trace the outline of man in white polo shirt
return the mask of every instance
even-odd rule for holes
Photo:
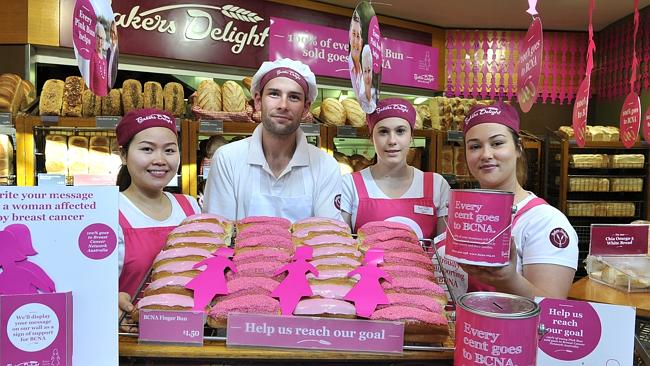
[[[307,115],[310,106],[317,95],[315,76],[306,64],[288,59],[281,59],[273,62],[264,62],[253,78],[251,91],[253,95],[256,109],[261,110],[262,122],[255,130],[251,137],[222,146],[214,154],[206,187],[203,211],[235,219],[258,215],[283,217],[293,221],[313,216],[341,219],[339,206],[342,183],[339,167],[334,158],[309,143],[300,128],[300,120]]]

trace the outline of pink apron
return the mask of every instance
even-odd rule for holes
[[[359,202],[356,219],[354,226],[356,230],[368,222],[375,221],[383,221],[391,218],[402,217],[412,220],[418,225],[422,233],[422,238],[432,238],[435,236],[437,227],[437,209],[433,204],[434,190],[432,173],[424,173],[424,197],[418,198],[406,198],[392,199],[370,198],[364,181],[360,172],[354,172],[352,176],[359,198]]]
[[[516,212],[512,222],[512,228],[514,228],[515,224],[522,214],[531,209],[538,206],[548,204],[546,201],[539,197],[535,197],[529,201],[526,205]],[[494,287],[484,284],[476,280],[469,276],[468,279],[468,292],[482,291],[486,291],[495,292],[496,290]]]
[[[155,227],[133,228],[121,212],[119,214],[119,224],[124,234],[125,248],[125,255],[123,268],[119,280],[119,291],[128,293],[133,297],[147,274],[152,265],[153,261],[164,245],[168,235],[176,226]],[[186,215],[190,216],[195,213],[193,208],[187,198],[181,194],[174,194],[173,196],[179,204]]]

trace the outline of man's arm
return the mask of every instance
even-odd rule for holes
[[[210,213],[220,215],[232,220],[237,219],[237,202],[235,192],[232,161],[227,158],[227,154],[224,154],[224,150],[220,148],[214,155],[211,164],[207,182],[206,183],[204,200],[202,209],[204,213]]]

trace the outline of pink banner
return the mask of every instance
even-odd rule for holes
[[[326,76],[349,79],[348,54],[348,31],[327,27],[292,21],[280,18],[271,18],[269,49],[269,59],[276,59],[286,57],[299,60],[309,65],[313,72],[319,76]],[[408,42],[392,40],[383,38],[383,59],[382,83],[428,89],[434,89],[437,81],[438,59],[438,49]]]

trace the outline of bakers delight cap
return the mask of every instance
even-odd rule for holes
[[[251,92],[254,96],[257,92],[261,92],[266,84],[271,80],[277,77],[286,77],[295,81],[302,87],[306,97],[306,101],[313,102],[316,98],[318,93],[315,76],[308,66],[299,61],[295,61],[291,59],[285,58],[274,61],[267,61],[263,63],[253,77],[251,88]]]
[[[384,119],[392,117],[396,117],[404,119],[408,122],[412,129],[415,127],[416,111],[409,101],[400,98],[386,98],[388,99],[383,99],[378,102],[376,110],[372,113],[367,115],[367,122],[369,130],[372,131],[376,123]]]
[[[497,102],[492,105],[485,105],[477,104],[470,109],[464,121],[464,133],[466,134],[469,129],[479,124],[486,123],[497,123],[508,127],[519,133],[519,127],[520,123],[519,116],[515,108],[509,104],[501,102]]]
[[[174,118],[169,112],[160,110],[153,108],[147,108],[145,109],[136,109],[129,112],[121,119],[116,128],[117,141],[120,146],[124,146],[138,133],[146,129],[154,127],[162,127],[170,129],[177,136],[177,126]]]

